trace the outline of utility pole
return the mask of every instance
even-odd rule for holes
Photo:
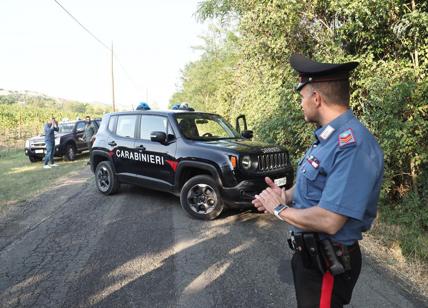
[[[113,55],[114,57],[113,48],[113,43],[112,41],[111,48],[111,71],[112,89],[112,102],[113,112],[115,112],[115,102],[114,79],[114,68]]]

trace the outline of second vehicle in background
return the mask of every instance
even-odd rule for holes
[[[77,154],[89,150],[86,142],[82,140],[85,127],[85,120],[77,120],[75,121],[67,121],[59,123],[59,132],[55,132],[55,156],[59,157],[63,156],[64,159],[71,161],[75,159]],[[45,155],[46,147],[43,134],[28,139],[25,144],[25,153],[31,162],[41,161]],[[101,120],[97,119],[91,121],[98,130]]]

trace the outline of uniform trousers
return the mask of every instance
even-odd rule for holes
[[[303,263],[299,252],[295,252],[292,258],[291,262],[298,308],[340,308],[350,303],[353,289],[359,276],[361,269],[361,252],[358,243],[349,248],[351,266],[351,270],[339,275],[332,276],[330,272],[322,273],[316,265],[306,268]]]

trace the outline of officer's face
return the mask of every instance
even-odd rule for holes
[[[315,103],[315,92],[311,86],[309,85],[305,85],[300,92],[301,98],[301,106],[303,110],[305,121],[310,122],[317,122],[318,117],[317,114],[317,109]]]

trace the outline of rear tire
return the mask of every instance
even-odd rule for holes
[[[224,203],[221,197],[219,186],[212,177],[205,175],[199,175],[193,177],[187,181],[181,189],[180,198],[180,202],[183,209],[191,216],[203,220],[212,220],[218,217],[224,209]]]
[[[95,180],[98,190],[102,193],[106,195],[110,195],[115,193],[120,189],[120,184],[110,162],[108,161],[101,161],[97,166],[95,170]]]
[[[66,145],[66,149],[64,157],[65,160],[71,161],[75,160],[77,151],[75,145],[71,143],[70,143]]]

